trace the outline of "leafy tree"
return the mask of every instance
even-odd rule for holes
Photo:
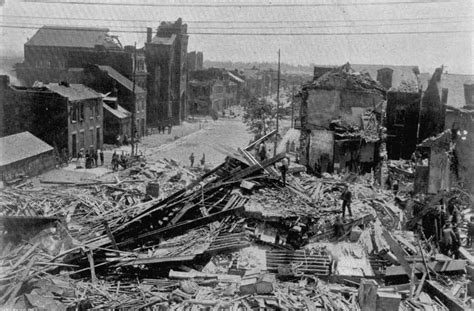
[[[244,107],[244,112],[243,119],[246,124],[251,132],[254,133],[256,138],[260,137],[266,134],[269,130],[273,129],[275,122],[275,109],[271,103],[263,99],[252,98],[251,100],[247,101]]]

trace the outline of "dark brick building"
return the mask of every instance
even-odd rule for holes
[[[187,83],[187,46],[188,42],[187,25],[182,23],[181,18],[174,22],[162,22],[153,38],[151,29],[148,29],[147,42],[145,46],[145,52],[146,66],[148,71],[147,88],[148,93],[147,108],[147,122],[149,126],[156,126],[161,123],[170,121],[174,124],[178,124],[187,117],[186,113],[187,101],[186,89]]]
[[[102,96],[91,89],[79,84],[50,84],[40,87],[20,87],[10,85],[8,76],[0,76],[0,103],[3,113],[1,120],[0,132],[4,136],[27,131],[51,145],[56,147],[60,150],[66,148],[71,156],[76,156],[80,148],[88,148],[92,146],[96,148],[102,148],[103,138],[103,117]]]
[[[139,48],[135,53],[133,45],[123,48],[117,37],[108,34],[109,28],[95,28],[52,26],[43,26],[24,44],[24,62],[16,66],[17,78],[27,86],[32,86],[35,81],[40,81],[45,83],[67,81],[70,74],[70,68],[82,68],[89,64],[98,64],[111,66],[127,78],[132,79],[134,68],[136,62],[136,82],[142,87],[146,87],[146,72],[144,50]]]

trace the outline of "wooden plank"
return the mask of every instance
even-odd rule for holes
[[[405,253],[398,243],[393,239],[389,232],[384,229],[382,233],[382,235],[390,247],[391,250],[405,271],[410,278],[412,274],[412,270],[405,258]]]
[[[276,129],[267,134],[262,137],[254,142],[250,144],[246,147],[243,149],[247,151],[254,147],[256,145],[266,140],[272,136],[276,133],[277,133],[277,131]]]
[[[463,247],[460,247],[459,249],[460,257],[467,260],[470,264],[474,264],[474,256],[471,255],[468,250]]]
[[[165,236],[169,235],[170,233],[183,232],[183,234],[186,230],[207,224],[214,221],[225,217],[231,215],[235,215],[243,212],[243,207],[238,207],[236,208],[227,210],[212,214],[208,216],[192,220],[163,228],[149,232],[143,234],[135,237],[132,237],[119,243],[118,242],[118,246],[126,245],[137,242],[143,240],[148,240]]]
[[[436,281],[432,280],[425,281],[426,287],[426,291],[432,295],[438,298],[448,307],[450,311],[462,311],[467,309],[467,306],[464,305],[461,300],[455,297],[445,288],[441,284]]]

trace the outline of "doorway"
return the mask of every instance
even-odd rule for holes
[[[74,134],[72,134],[72,157],[77,157],[77,136],[74,132]]]

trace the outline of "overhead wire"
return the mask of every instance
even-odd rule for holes
[[[386,5],[429,4],[450,3],[458,1],[453,0],[416,0],[394,1],[371,1],[357,2],[317,3],[271,3],[266,4],[244,3],[171,3],[151,3],[111,2],[89,1],[70,1],[48,0],[32,0],[34,1],[25,0],[25,2],[35,3],[52,4],[83,5],[119,6],[144,7],[216,7],[223,8],[221,7],[237,8],[251,8],[262,7],[266,8],[275,7],[330,7],[334,6],[338,7],[345,6],[371,6]]]
[[[299,23],[340,23],[344,22],[348,23],[359,22],[368,22],[391,21],[410,21],[431,20],[435,21],[440,20],[463,19],[473,19],[474,16],[470,15],[466,15],[464,16],[455,16],[433,17],[398,18],[385,18],[363,19],[329,19],[297,20],[280,20],[276,21],[254,20],[253,21],[247,20],[189,20],[185,19],[184,23],[209,24],[275,24],[290,23],[294,24]],[[137,21],[144,22],[160,22],[160,20],[152,19],[130,19],[110,18],[70,17],[48,16],[22,15],[15,15],[3,14],[3,18],[24,18],[64,20],[75,20],[94,21],[137,22]]]
[[[397,26],[428,25],[440,22],[430,22],[426,22],[404,23],[396,23],[374,24],[360,24],[338,25],[322,25],[300,26],[259,26],[258,29],[323,29],[327,28],[366,27],[374,27]],[[21,23],[15,22],[14,24],[7,22],[3,25],[27,26],[38,27],[46,26],[59,27],[90,27],[90,25],[78,24],[73,24],[69,25],[59,24],[35,23]],[[205,29],[219,29],[223,30],[232,29],[255,29],[254,26],[207,26],[195,26],[191,29],[207,30]],[[131,25],[127,26],[123,25],[99,25],[99,27],[130,28],[136,28],[141,29],[149,27],[153,28],[157,26],[145,25]],[[463,23],[466,21],[446,21],[442,23],[443,25],[450,24],[456,24]]]
[[[188,35],[222,35],[245,36],[283,36],[287,35],[292,36],[303,36],[307,35],[318,36],[327,36],[331,35],[333,36],[342,35],[346,36],[357,35],[400,35],[405,34],[409,35],[414,34],[441,34],[464,33],[472,33],[474,30],[451,30],[429,31],[413,31],[371,32],[287,32],[283,33],[279,32],[191,32],[187,32]],[[0,24],[0,28],[29,29],[38,29],[38,27],[28,26]],[[147,33],[146,31],[132,30],[119,30],[109,29],[110,32],[123,33],[132,33],[143,34]],[[57,27],[58,30],[70,30],[72,27]],[[80,31],[97,31],[96,29],[88,28],[90,29],[85,28]]]

